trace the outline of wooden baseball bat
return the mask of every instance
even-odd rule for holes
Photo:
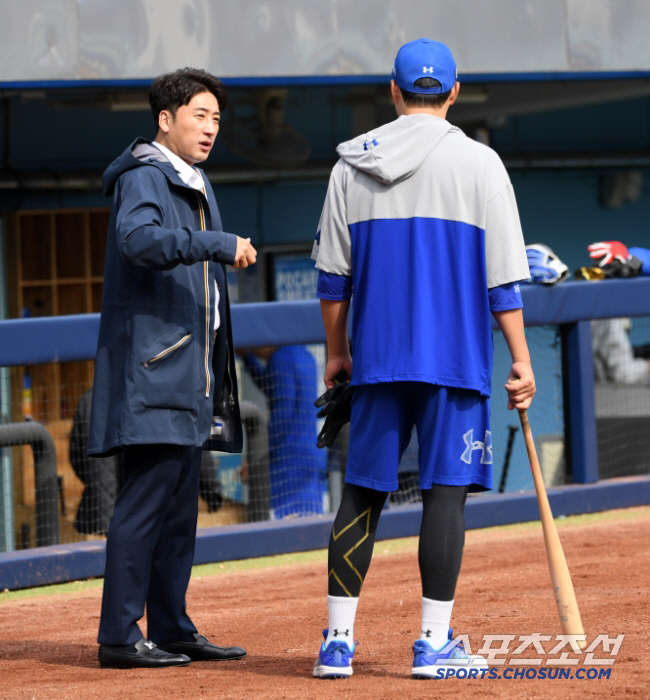
[[[540,513],[550,574],[563,634],[578,635],[585,635],[570,574],[548,499],[526,409],[518,409],[520,420],[531,467]],[[585,640],[578,640],[579,648],[584,648],[586,644]]]

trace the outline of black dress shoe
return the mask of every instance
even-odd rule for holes
[[[152,642],[146,639],[142,639],[133,645],[123,646],[115,646],[100,644],[98,654],[100,666],[104,668],[157,668],[189,665],[191,660],[187,655],[166,652],[160,649]]]
[[[194,641],[183,641],[160,645],[160,649],[164,650],[170,653],[185,655],[193,661],[212,661],[235,660],[240,659],[246,656],[246,652],[243,648],[235,646],[229,647],[223,647],[217,646],[209,642],[205,636],[195,633],[194,636]]]

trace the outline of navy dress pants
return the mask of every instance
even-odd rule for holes
[[[115,504],[114,514],[107,534],[105,577],[98,640],[100,644],[117,645],[133,644],[143,637],[137,622],[143,617],[146,604],[148,637],[157,644],[192,640],[196,629],[186,612],[185,597],[193,563],[198,511],[198,489],[202,448],[173,445],[142,445],[128,447],[123,454],[123,485]]]

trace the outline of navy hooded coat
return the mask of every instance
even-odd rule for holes
[[[97,456],[115,453],[130,445],[167,444],[195,446],[227,452],[242,452],[242,439],[225,266],[234,262],[237,236],[222,231],[221,219],[211,186],[205,181],[205,194],[186,185],[160,150],[139,138],[104,172],[104,194],[113,198],[107,241],[102,307],[93,392],[88,454]],[[214,345],[214,280],[219,287],[220,324]],[[225,418],[221,435],[210,438],[213,414]]]

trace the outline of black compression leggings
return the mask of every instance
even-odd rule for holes
[[[328,567],[328,593],[332,596],[341,596],[358,597],[371,560],[379,517],[387,497],[388,493],[346,483],[343,489],[341,503],[334,522],[329,544]]]
[[[424,597],[447,602],[453,599],[460,568],[464,543],[464,517],[463,513],[468,487],[435,485],[431,488],[422,492],[423,504],[423,516],[420,534],[419,561]],[[371,560],[379,518],[388,493],[353,485],[345,484],[341,502],[334,524],[329,544],[328,571],[328,593],[332,596],[358,597]]]
[[[423,597],[439,601],[453,601],[461,565],[465,536],[464,508],[468,491],[468,486],[453,486],[433,485],[432,489],[422,490],[423,506],[423,516],[420,533],[418,558],[422,582]]]

